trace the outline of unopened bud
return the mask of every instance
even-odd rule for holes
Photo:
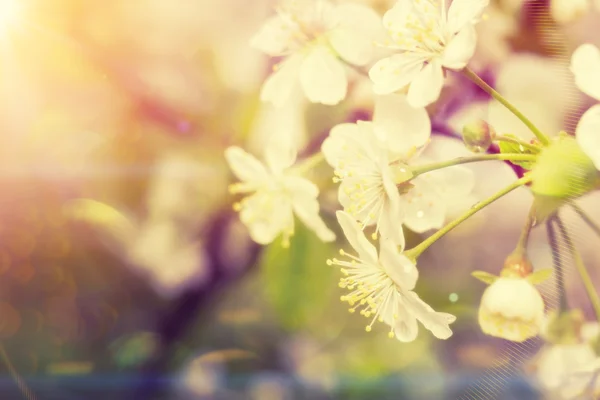
[[[475,153],[482,153],[487,151],[492,144],[495,134],[494,129],[483,119],[464,125],[462,134],[464,143],[468,150]]]
[[[600,178],[598,171],[593,162],[583,151],[575,139],[569,136],[562,136],[541,151],[531,173],[532,182],[531,189],[535,195],[558,199],[573,199],[581,196],[595,189]]]

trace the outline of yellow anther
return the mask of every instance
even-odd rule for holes
[[[366,326],[365,328],[366,332],[371,332],[372,329],[371,326]]]
[[[392,339],[395,337],[394,332],[390,331],[388,334],[388,336],[391,340]]]

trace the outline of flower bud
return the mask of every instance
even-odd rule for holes
[[[529,282],[525,279],[517,277],[500,277],[491,284],[484,292],[478,314],[478,320],[483,332],[489,335],[517,342],[522,342],[537,335],[541,328],[544,318],[544,302],[538,290]]]
[[[475,153],[482,153],[487,151],[492,144],[495,134],[494,130],[485,120],[479,120],[464,126],[462,134],[464,143],[468,150]]]
[[[584,153],[574,138],[569,136],[562,136],[541,151],[531,173],[532,183],[531,188],[535,195],[556,201],[577,198],[595,189],[599,180],[599,173],[591,159]]]

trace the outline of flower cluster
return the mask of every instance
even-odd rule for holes
[[[446,339],[452,335],[450,327],[456,316],[434,310],[414,292],[418,277],[417,258],[438,240],[488,205],[519,188],[526,188],[535,198],[516,248],[507,258],[499,277],[480,270],[472,274],[489,285],[482,297],[477,320],[485,334],[521,343],[543,332],[547,302],[535,286],[550,278],[553,268],[533,268],[527,253],[530,230],[545,223],[554,258],[558,260],[557,227],[563,240],[571,240],[558,212],[565,206],[600,187],[600,105],[595,105],[583,114],[575,132],[544,132],[521,111],[467,65],[475,55],[478,23],[483,19],[490,0],[398,0],[380,17],[370,6],[341,1],[313,0],[301,2],[285,1],[250,41],[253,47],[278,60],[273,73],[266,78],[260,95],[261,100],[280,106],[290,103],[295,92],[302,92],[309,102],[333,106],[347,99],[352,108],[352,89],[369,84],[372,101],[367,102],[369,116],[336,121],[325,133],[315,133],[305,159],[296,165],[296,139],[282,131],[272,136],[264,147],[265,165],[239,147],[230,147],[224,154],[239,182],[230,186],[231,193],[247,195],[234,205],[254,241],[267,245],[282,235],[284,246],[291,246],[295,215],[323,241],[334,241],[335,235],[324,223],[334,215],[354,254],[340,249],[340,257],[327,260],[327,265],[339,267],[342,275],[339,286],[345,291],[340,299],[369,320],[366,330],[371,331],[376,320],[389,326],[389,336],[406,343],[417,339],[418,321],[437,338]],[[483,119],[471,120],[455,133],[450,120],[470,102],[453,99],[453,93],[472,90],[482,90],[499,105],[512,114],[531,136],[526,138],[496,129]],[[585,43],[573,53],[571,67],[578,88],[600,102],[600,49]],[[485,161],[508,162],[518,176],[514,182],[487,198],[477,200],[475,171],[463,164]],[[441,137],[465,145],[465,152],[454,158],[448,153],[432,150]],[[406,250],[405,230],[424,237],[418,245]],[[325,170],[310,173],[322,159],[333,169],[332,179],[322,179]],[[328,194],[337,189],[337,203],[333,204]]]

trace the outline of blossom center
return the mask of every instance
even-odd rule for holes
[[[340,296],[340,301],[348,303],[351,307],[348,312],[353,313],[358,309],[360,314],[367,318],[371,318],[371,322],[366,327],[366,331],[370,332],[375,321],[384,322],[390,324],[391,328],[389,335],[390,339],[394,337],[393,328],[393,322],[398,318],[399,296],[398,290],[395,284],[380,266],[364,261],[357,257],[340,250],[340,255],[347,257],[350,260],[340,260],[336,258],[327,261],[328,265],[341,266],[341,271],[344,276],[340,279],[339,287],[349,290],[348,294]]]
[[[445,0],[415,0],[413,4],[413,10],[406,15],[404,20],[400,23],[392,21],[387,23],[386,28],[393,41],[395,46],[402,50],[432,54],[438,54],[442,53],[447,42],[445,32]]]

